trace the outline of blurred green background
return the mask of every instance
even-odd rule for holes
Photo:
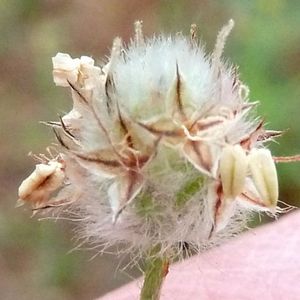
[[[251,88],[251,99],[261,101],[258,111],[268,121],[268,127],[276,130],[289,129],[272,147],[275,156],[300,153],[300,1],[277,0],[214,1],[98,0],[83,1],[51,0],[0,0],[0,129],[1,137],[0,152],[1,156],[0,163],[0,299],[10,300],[47,299],[92,299],[130,280],[139,274],[137,270],[116,271],[120,262],[118,258],[107,255],[91,259],[95,253],[91,251],[77,251],[68,253],[74,246],[72,226],[63,222],[44,221],[40,222],[35,218],[30,218],[31,212],[27,208],[14,209],[18,185],[33,170],[34,162],[26,156],[29,151],[36,153],[44,152],[46,146],[54,141],[52,131],[37,122],[41,120],[57,120],[57,114],[68,110],[71,105],[71,98],[65,90],[55,87],[52,80],[51,57],[60,51],[69,53],[73,56],[90,55],[97,60],[108,54],[114,36],[121,36],[126,42],[131,38],[133,22],[138,19],[144,20],[144,30],[147,35],[157,32],[182,32],[188,34],[190,23],[198,23],[201,38],[206,42],[208,51],[212,49],[218,30],[232,17],[237,24],[227,43],[225,53],[232,63],[239,65],[242,78]],[[281,189],[280,199],[292,205],[300,205],[300,164],[278,165]]]

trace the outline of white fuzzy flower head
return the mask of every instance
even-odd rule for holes
[[[58,161],[52,160],[37,166],[36,170],[20,187],[20,199],[32,202],[35,208],[66,208],[81,219],[79,236],[91,242],[108,245],[123,243],[130,249],[146,251],[154,245],[161,244],[161,249],[177,255],[186,242],[192,249],[201,250],[240,231],[244,226],[252,211],[262,211],[272,214],[277,213],[278,187],[276,170],[272,156],[264,144],[281,132],[266,130],[262,121],[251,113],[256,103],[249,101],[247,87],[239,80],[236,68],[223,62],[222,55],[225,41],[233,26],[232,20],[219,33],[214,51],[209,56],[196,38],[196,26],[192,24],[190,37],[179,35],[167,37],[163,36],[143,38],[141,22],[136,22],[136,36],[128,46],[124,45],[119,37],[114,40],[110,58],[106,66],[96,67],[92,58],[83,56],[79,59],[73,59],[67,54],[58,53],[53,59],[53,74],[56,85],[67,87],[72,91],[73,109],[57,122],[47,122],[53,128],[62,150]]]

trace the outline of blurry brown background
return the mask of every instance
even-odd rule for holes
[[[42,152],[54,139],[50,130],[37,122],[41,120],[57,120],[57,114],[70,108],[71,99],[66,90],[53,86],[51,59],[57,52],[67,52],[73,56],[90,55],[98,60],[108,54],[114,36],[121,36],[126,42],[131,38],[133,22],[138,19],[144,20],[144,30],[147,35],[157,32],[174,33],[179,31],[188,34],[190,23],[198,23],[201,38],[206,41],[208,50],[212,49],[216,34],[222,25],[232,18],[236,21],[236,26],[228,41],[225,51],[231,62],[239,65],[243,80],[250,86],[252,100],[262,100],[258,111],[268,122],[270,129],[289,129],[285,135],[279,139],[280,144],[272,144],[275,156],[300,153],[300,2],[296,0],[208,1],[107,0],[74,1],[60,0],[0,0],[0,131],[1,136],[0,153],[0,299],[10,300],[47,299],[92,299],[127,281],[139,274],[138,270],[116,271],[121,259],[108,255],[90,260],[95,253],[91,251],[77,251],[68,253],[74,246],[72,226],[63,222],[44,221],[40,222],[35,218],[30,219],[31,211],[27,208],[14,209],[17,196],[17,187],[24,177],[30,173],[34,166],[33,161],[26,156],[29,151]],[[281,187],[280,200],[300,206],[300,164],[278,166]]]

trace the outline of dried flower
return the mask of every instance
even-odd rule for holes
[[[121,243],[128,245],[128,249],[136,249],[146,253],[154,245],[159,245],[159,253],[168,253],[170,258],[181,252],[184,244],[188,243],[191,249],[201,250],[239,232],[244,226],[253,211],[264,211],[274,215],[277,211],[278,185],[275,164],[270,152],[264,145],[282,132],[266,130],[262,121],[251,113],[256,104],[248,99],[249,90],[239,79],[236,68],[223,62],[222,55],[225,41],[233,26],[232,19],[219,33],[215,48],[211,55],[207,55],[197,40],[196,27],[192,25],[190,38],[179,35],[172,37],[159,36],[147,39],[143,38],[141,22],[136,22],[135,38],[128,46],[124,45],[119,37],[114,40],[110,58],[105,66],[96,67],[92,58],[83,56],[79,59],[73,59],[67,54],[58,53],[53,59],[53,75],[56,85],[70,88],[73,100],[73,109],[57,122],[47,122],[53,129],[62,149],[59,159],[53,159],[37,166],[35,171],[20,185],[19,198],[32,204],[34,208],[56,208],[55,202],[62,209],[75,212],[82,219],[79,236],[88,241],[106,245]]]
[[[57,161],[53,161],[49,160],[51,161],[40,164],[37,164],[35,169],[33,173],[29,177],[24,180],[20,186],[18,191],[19,197],[18,204],[22,204],[27,201],[31,203],[34,209],[36,209],[45,204],[49,202],[50,197],[52,193],[62,186],[65,177],[64,172],[64,167],[62,163]]]

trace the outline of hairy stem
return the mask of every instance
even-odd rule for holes
[[[165,257],[160,257],[158,254],[161,246],[156,246],[149,252],[149,256],[146,260],[144,275],[144,281],[143,286],[141,291],[140,300],[158,300],[160,297],[160,293],[163,282],[168,272],[169,260]]]

